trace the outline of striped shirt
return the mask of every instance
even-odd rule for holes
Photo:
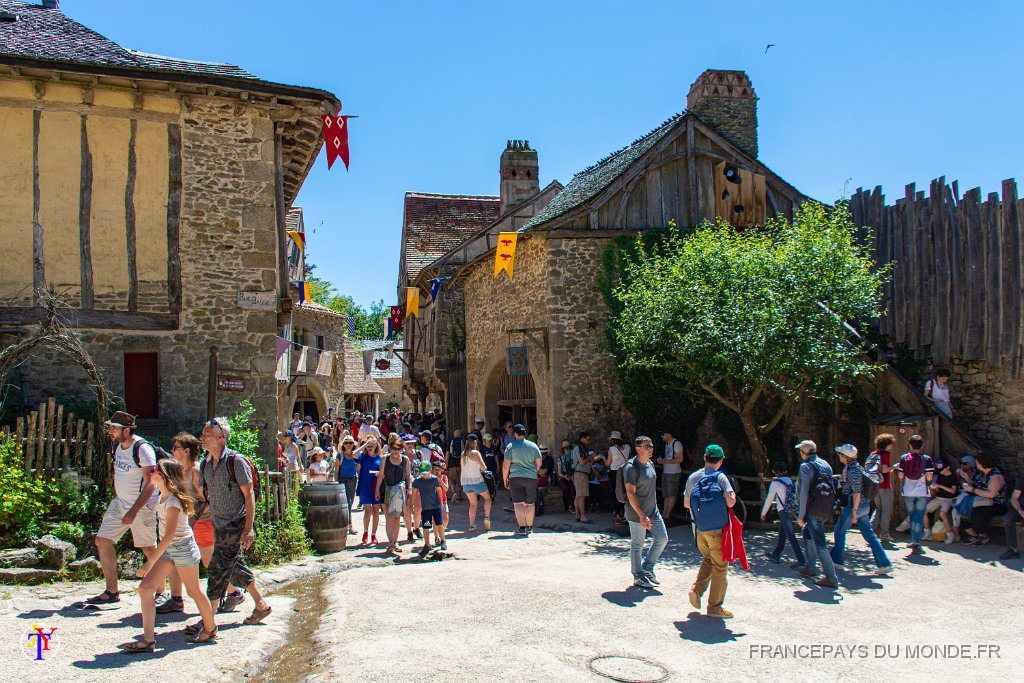
[[[863,490],[863,471],[858,462],[854,461],[845,466],[843,472],[841,479],[842,489],[843,494],[851,495],[855,493],[861,493]]]

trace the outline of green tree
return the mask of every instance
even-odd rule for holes
[[[736,229],[724,222],[706,223],[689,235],[670,229],[653,245],[638,238],[636,247],[624,256],[613,297],[611,329],[619,351],[617,357],[624,370],[655,370],[677,380],[683,391],[720,402],[738,416],[751,449],[756,469],[763,476],[770,467],[763,437],[779,424],[793,401],[806,396],[840,401],[842,389],[875,372],[859,335],[880,312],[880,291],[887,269],[877,269],[866,247],[856,241],[857,230],[844,201],[831,210],[817,203],[805,203],[792,221],[772,220],[762,229]]]
[[[314,301],[338,313],[353,318],[355,325],[355,339],[378,339],[384,337],[385,321],[390,314],[390,307],[381,299],[371,304],[369,311],[355,303],[351,297],[340,294],[335,286],[329,281],[313,277],[309,277],[311,297]]]

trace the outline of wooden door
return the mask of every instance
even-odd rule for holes
[[[149,419],[159,418],[158,401],[159,384],[158,367],[158,353],[125,353],[124,358],[124,392],[125,410],[138,418]]]

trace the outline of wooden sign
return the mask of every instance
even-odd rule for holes
[[[716,165],[714,175],[715,201],[715,214],[736,227],[763,225],[766,220],[766,184],[765,177],[739,168],[733,164],[723,161]]]
[[[237,293],[237,305],[242,308],[272,310],[276,310],[277,303],[275,291],[267,291],[257,292],[241,291]]]
[[[245,381],[242,377],[218,375],[218,390],[240,392],[245,390]]]
[[[375,366],[377,370],[381,371],[385,371],[389,369],[391,364],[390,361],[384,358],[375,360]]]

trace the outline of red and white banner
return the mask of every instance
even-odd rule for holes
[[[323,115],[325,146],[327,150],[328,168],[332,167],[335,160],[340,157],[348,170],[349,165],[348,122],[349,116],[331,116]]]

